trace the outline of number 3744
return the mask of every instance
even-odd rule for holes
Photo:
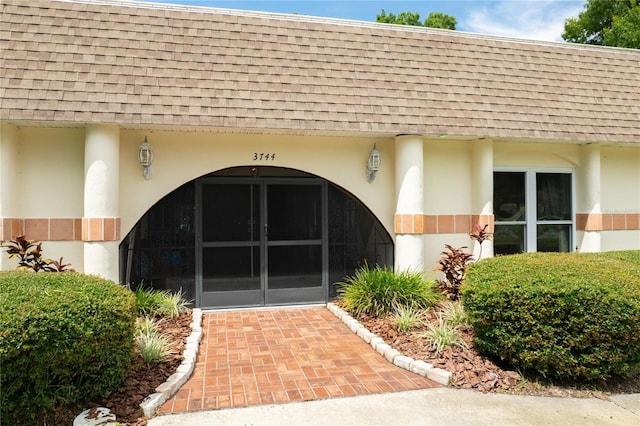
[[[253,156],[253,160],[256,161],[274,161],[277,154],[273,153],[254,153]]]

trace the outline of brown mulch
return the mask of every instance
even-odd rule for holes
[[[190,323],[192,322],[192,315],[190,311],[175,317],[164,317],[159,324],[159,330],[161,334],[168,336],[173,343],[171,348],[172,354],[165,362],[154,364],[149,364],[137,356],[131,369],[127,376],[124,389],[99,402],[98,405],[109,408],[116,417],[117,421],[129,425],[144,426],[147,422],[139,405],[147,396],[154,393],[156,388],[167,380],[176,370],[182,362],[184,348],[187,338],[191,333]]]
[[[473,328],[460,326],[457,330],[465,342],[465,346],[447,347],[439,353],[430,345],[429,339],[421,335],[428,329],[424,324],[407,333],[399,332],[391,317],[379,318],[367,315],[360,315],[355,318],[368,329],[404,355],[417,360],[421,360],[452,373],[452,386],[456,388],[469,389],[484,392],[497,392],[522,395],[587,398],[592,397],[606,399],[612,394],[640,392],[640,374],[629,379],[615,378],[605,382],[591,383],[556,383],[528,374],[525,378],[518,372],[511,370],[506,366],[502,366],[492,360],[480,355],[474,344]],[[435,311],[429,311],[422,320],[438,324]]]

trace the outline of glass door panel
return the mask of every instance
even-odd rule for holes
[[[267,285],[266,299],[268,304],[313,302],[324,301],[326,297],[326,287],[323,283],[323,214],[322,201],[323,186],[317,183],[267,183],[266,203],[267,207]]]
[[[208,247],[203,249],[203,292],[222,291],[260,290],[260,259],[259,246],[247,247]]]
[[[251,184],[233,184],[210,184],[202,186],[202,213],[203,217],[202,224],[203,242],[228,242],[259,241],[260,195],[259,185]]]
[[[320,240],[322,235],[321,208],[321,185],[271,184],[268,187],[268,233],[270,241],[280,241],[287,240],[291,241]]]
[[[494,195],[493,200],[495,220],[494,243],[494,251],[496,255],[516,254],[527,251],[526,238],[526,174],[522,172],[494,172]]]
[[[326,300],[325,270],[326,226],[323,213],[326,185],[317,180],[300,181],[271,179],[213,178],[208,180],[203,180],[200,186],[200,222],[201,236],[199,262],[199,273],[200,302],[202,307],[226,307],[321,302]]]
[[[269,246],[268,269],[269,273],[268,286],[269,289],[302,288],[307,287],[316,287],[322,284],[322,249],[321,245],[306,245]]]
[[[262,282],[260,204],[261,200],[261,185],[256,183],[249,183],[224,181],[217,183],[202,183],[201,188],[201,224],[202,234],[200,270],[201,306],[206,307],[248,306],[264,304],[264,294]]]

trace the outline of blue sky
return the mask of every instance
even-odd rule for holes
[[[404,11],[418,12],[422,20],[431,12],[442,12],[455,16],[458,22],[457,30],[461,31],[551,41],[562,41],[561,36],[566,18],[577,17],[587,0],[432,0],[412,1],[390,0],[383,1],[349,0],[338,1],[328,0],[260,0],[256,1],[232,0],[164,0],[155,2],[165,3],[184,4],[199,6],[262,11],[280,13],[294,13],[317,16],[368,21],[375,21],[375,17],[383,9],[387,12],[397,13]]]

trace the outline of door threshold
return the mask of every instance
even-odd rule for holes
[[[203,308],[199,308],[204,312],[238,311],[259,310],[271,310],[292,309],[307,308],[326,307],[328,302],[317,302],[319,303],[301,304],[273,305],[265,306],[258,306],[236,307],[223,307],[219,308],[215,307]]]

